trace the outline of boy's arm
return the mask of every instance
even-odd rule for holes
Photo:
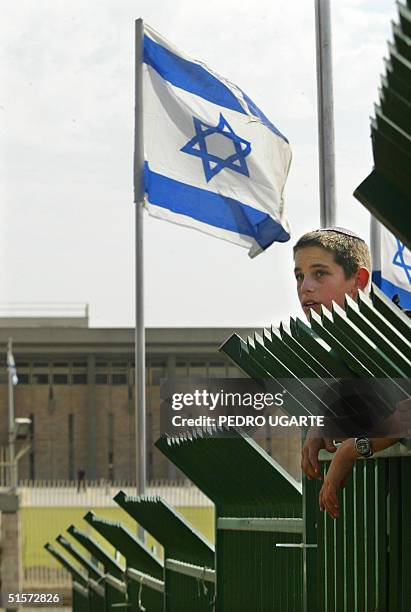
[[[319,499],[320,510],[325,511],[333,518],[339,517],[339,503],[337,495],[338,489],[343,488],[346,480],[350,473],[354,463],[360,456],[356,450],[354,438],[348,438],[339,446],[332,460],[326,475],[320,492]],[[375,453],[385,449],[398,442],[398,438],[380,438],[370,438],[371,446],[374,454]]]
[[[394,412],[377,427],[371,432],[365,435],[371,440],[372,444],[373,452],[377,452],[390,446],[403,437],[409,437],[411,434],[411,397],[399,402],[398,403]],[[339,448],[337,452],[332,439],[328,437],[324,437],[324,428],[312,427],[308,432],[303,446],[301,466],[308,479],[315,478],[322,480],[319,468],[318,458],[319,450],[324,448],[330,452],[336,452],[333,463],[338,456],[335,466],[339,465],[345,450],[351,448],[356,454],[354,443],[354,438],[348,438]],[[347,455],[344,463],[348,465],[349,451],[347,451]]]
[[[320,450],[324,449],[331,453],[336,452],[336,447],[331,438],[324,437],[323,428],[313,426],[308,430],[307,435],[302,448],[302,452],[301,467],[308,479],[316,478],[322,480],[319,467],[318,456]]]

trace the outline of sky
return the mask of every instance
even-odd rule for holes
[[[284,194],[292,233],[289,243],[274,245],[251,261],[245,249],[189,229],[144,216],[145,286],[145,319],[147,327],[263,327],[302,313],[297,300],[293,274],[292,245],[303,232],[320,227],[319,208],[314,1],[260,0],[252,5],[231,0],[188,1],[70,0],[22,0],[2,6],[0,65],[1,90],[0,95],[0,254],[3,272],[0,287],[0,315],[10,311],[8,304],[29,305],[89,304],[91,327],[129,327],[135,322],[135,267],[133,185],[134,83],[134,20],[141,17],[188,55],[201,61],[242,88],[290,141],[293,158]],[[369,238],[369,215],[351,193],[373,168],[369,126],[391,33],[391,20],[397,18],[394,0],[331,0],[332,19],[338,223]]]

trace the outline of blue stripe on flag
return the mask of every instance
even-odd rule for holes
[[[238,99],[226,85],[200,65],[185,59],[173,53],[161,45],[152,40],[149,36],[145,35],[144,40],[143,61],[154,68],[161,77],[177,87],[201,97],[206,100],[218,105],[241,113],[246,114]],[[285,137],[253,102],[247,95],[242,92],[250,112],[261,120],[264,125],[287,142]]]
[[[151,171],[146,161],[145,166],[145,187],[149,203],[162,207],[179,214],[185,215],[214,227],[220,228],[254,238],[261,248],[265,249],[275,241],[282,242],[288,241],[290,237],[281,225],[267,214],[231,198],[182,183]]]
[[[411,310],[411,292],[397,286],[389,281],[381,277],[381,272],[377,271],[372,273],[372,280],[390,299],[396,294],[398,294],[400,299],[400,306],[405,309]]]
[[[276,134],[288,143],[288,140],[275,126],[266,116],[246,94],[241,90],[244,98],[251,113],[257,117],[268,127]]]
[[[200,65],[178,56],[154,41],[146,35],[144,37],[144,48],[143,61],[154,68],[160,76],[175,86],[201,97],[211,102],[236,111],[245,114],[244,110],[233,93],[229,90],[230,89]]]

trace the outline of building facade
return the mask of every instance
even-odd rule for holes
[[[82,469],[87,480],[135,480],[136,466],[135,435],[134,328],[89,328],[87,316],[70,318],[17,318],[0,320],[0,349],[4,356],[3,376],[0,380],[0,445],[7,445],[8,425],[8,394],[5,364],[7,341],[11,337],[19,382],[14,388],[15,417],[31,417],[31,450],[19,461],[19,478],[34,480],[74,480]],[[242,375],[217,348],[234,330],[221,328],[155,328],[146,330],[147,464],[147,479],[175,479],[179,477],[175,467],[153,446],[160,433],[160,381],[165,378],[184,377],[234,378]],[[298,476],[299,440],[276,440],[275,445],[268,439],[261,443],[291,472]],[[245,336],[253,330],[244,329],[239,332]]]

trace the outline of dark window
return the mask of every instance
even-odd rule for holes
[[[83,362],[73,362],[73,367],[80,367],[84,368],[87,367],[87,363],[82,361]]]
[[[19,384],[28,384],[29,382],[29,376],[28,374],[24,374],[18,373],[18,380]]]
[[[213,378],[224,378],[226,374],[226,366],[224,362],[210,362],[208,371],[208,375]]]
[[[69,413],[68,418],[68,480],[74,480],[74,415]]]
[[[114,480],[114,414],[110,413],[108,415],[108,476],[109,480]]]
[[[32,377],[34,383],[37,384],[41,384],[48,385],[49,383],[49,375],[47,374],[33,374]]]
[[[27,368],[29,367],[29,363],[27,362],[17,362],[16,365],[17,369],[20,368]]]
[[[72,376],[72,384],[87,384],[87,374],[85,373],[74,373]]]
[[[107,362],[96,362],[96,367],[99,368],[106,368],[107,366]]]
[[[158,362],[154,361],[154,362],[149,363],[148,376],[148,383],[152,385],[160,385],[161,380],[166,377],[166,364],[163,362]]]
[[[176,364],[176,377],[180,377],[184,378],[187,377],[188,373],[188,363],[183,361],[177,361]]]
[[[125,362],[112,362],[112,368],[125,368],[127,367],[127,363]]]
[[[66,362],[55,362],[54,364],[53,362],[53,367],[58,368],[68,368],[68,363]]]
[[[66,374],[54,374],[53,377],[53,383],[56,384],[68,384],[68,375]]]
[[[48,363],[46,362],[35,362],[34,364],[33,362],[33,367],[37,367],[48,368]]]
[[[127,375],[122,373],[113,373],[112,376],[112,384],[117,385],[123,385],[127,384]]]
[[[207,373],[206,368],[206,364],[203,362],[191,362],[189,366],[189,376],[192,377],[205,377]]]
[[[102,373],[96,373],[95,378],[95,380],[96,384],[108,384],[108,374]]]
[[[30,414],[31,423],[30,428],[30,432],[31,446],[29,454],[29,477],[31,480],[35,480],[35,458],[33,441],[34,439],[35,428],[34,413]]]

